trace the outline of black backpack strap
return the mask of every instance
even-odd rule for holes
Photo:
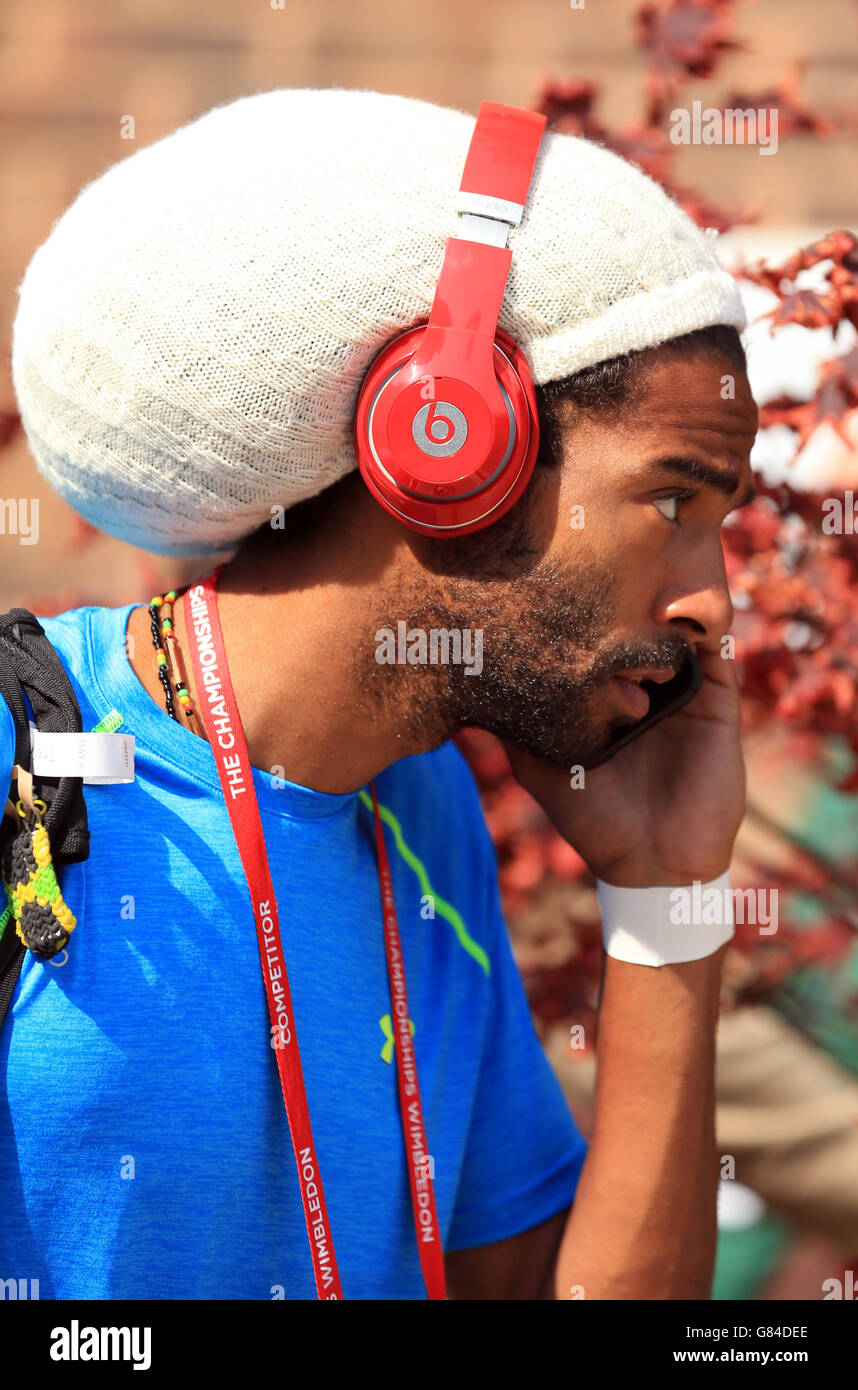
[[[32,752],[29,719],[24,691],[32,709],[34,723],[40,732],[83,732],[79,705],[63,664],[35,615],[25,608],[14,608],[0,615],[0,696],[6,700],[15,724],[15,763],[29,770]],[[85,861],[89,854],[89,833],[82,777],[48,777],[33,774],[33,794],[45,803],[43,822],[50,839],[50,855],[56,870],[64,864]],[[0,937],[0,1027],[17,984],[26,947],[18,935],[11,909]],[[0,864],[6,877],[28,839],[26,828],[17,818],[2,815],[9,788],[0,788]],[[5,899],[5,886],[0,883],[0,893]],[[8,904],[0,900],[0,911]]]
[[[14,762],[26,768],[30,766],[31,742],[27,710],[22,694],[20,683],[15,672],[15,663],[9,659],[5,648],[0,647],[0,692],[11,712],[15,728],[15,739]]]
[[[63,665],[37,618],[27,609],[18,607],[0,615],[0,691],[7,699],[16,727],[16,762],[26,769],[30,766],[30,742],[29,723],[20,687],[25,689],[33,710],[34,721],[40,732],[82,732],[82,720],[77,700]],[[52,857],[55,865],[85,861],[89,853],[89,835],[82,777],[58,777],[34,776],[35,792],[46,804],[44,823],[50,836]]]

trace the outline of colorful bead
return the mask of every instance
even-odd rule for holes
[[[164,688],[167,710],[171,717],[178,719],[174,704],[171,676],[175,679],[176,693],[183,712],[188,719],[195,714],[187,687],[182,677],[172,616],[159,612],[163,607],[172,605],[182,590],[171,589],[161,596],[154,596],[149,605],[153,644],[156,651],[158,674]],[[159,633],[159,615],[161,631]]]

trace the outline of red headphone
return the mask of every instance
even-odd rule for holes
[[[359,469],[369,489],[385,509],[413,530],[439,537],[465,535],[482,529],[501,518],[519,498],[532,474],[540,439],[535,394],[527,361],[515,341],[497,327],[512,255],[506,244],[509,226],[520,223],[546,118],[534,112],[494,102],[483,102],[479,109],[456,204],[465,236],[449,238],[429,319],[394,338],[374,359],[361,386],[354,415],[354,440]]]

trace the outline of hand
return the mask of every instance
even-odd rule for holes
[[[562,837],[576,849],[598,879],[621,886],[704,883],[721,875],[729,866],[733,844],[745,810],[745,771],[740,739],[740,701],[734,663],[700,643],[696,647],[703,673],[702,689],[686,706],[635,740],[606,763],[584,775],[584,788],[572,789],[568,772],[504,743],[514,776],[538,801]]]

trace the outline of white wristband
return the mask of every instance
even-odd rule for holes
[[[597,893],[601,911],[604,948],[609,956],[631,963],[654,966],[696,960],[713,954],[734,935],[733,904],[729,870],[716,879],[684,886],[620,887],[597,880]]]

